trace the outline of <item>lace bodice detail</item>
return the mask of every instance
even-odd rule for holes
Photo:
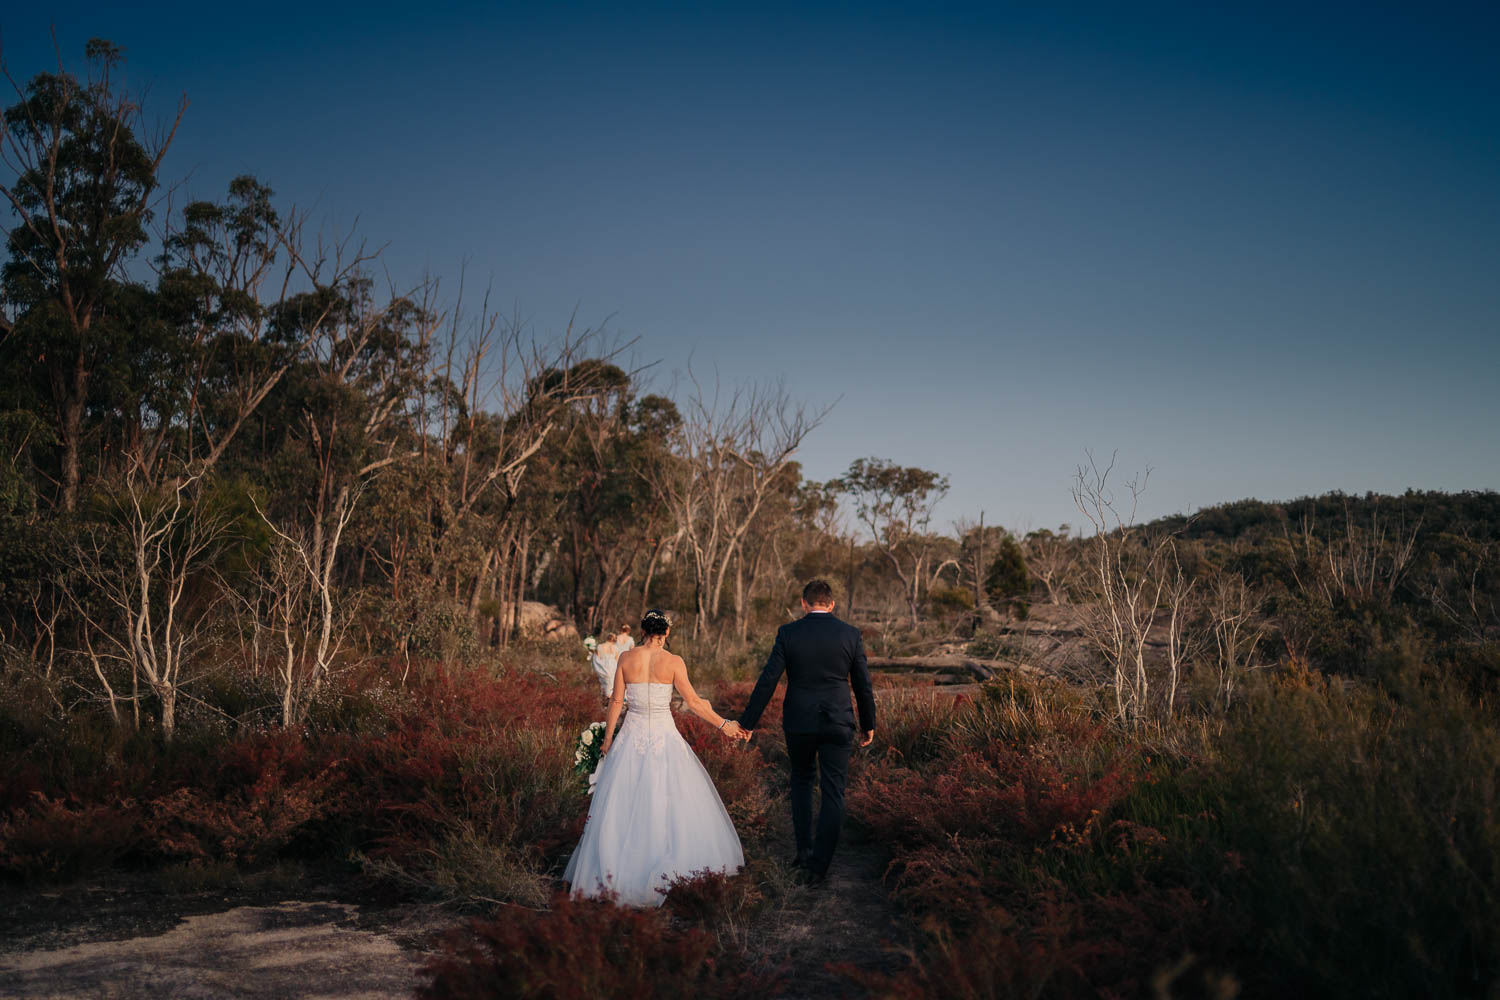
[[[626,684],[626,715],[619,736],[622,745],[631,747],[636,754],[659,756],[664,752],[666,742],[671,736],[680,739],[670,708],[673,686],[669,683],[639,682]]]

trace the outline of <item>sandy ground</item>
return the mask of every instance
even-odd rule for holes
[[[402,928],[362,928],[358,905],[335,902],[285,902],[266,906],[240,906],[225,911],[187,916],[164,933],[100,941],[84,941],[53,949],[0,951],[0,996],[19,998],[110,998],[180,998],[184,1000],[216,1000],[220,998],[380,1000],[411,997],[421,955],[401,944]]]

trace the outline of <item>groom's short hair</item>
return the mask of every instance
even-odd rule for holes
[[[806,584],[802,592],[802,600],[811,606],[825,606],[834,604],[833,590],[825,580],[814,580]]]

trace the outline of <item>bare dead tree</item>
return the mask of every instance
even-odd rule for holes
[[[695,377],[678,435],[681,464],[654,474],[653,486],[663,505],[672,512],[692,568],[696,597],[695,636],[705,626],[718,620],[725,581],[733,568],[751,528],[773,488],[807,436],[825,419],[832,407],[816,411],[792,401],[782,385],[741,387],[722,397],[717,383],[710,392]]]
[[[1166,569],[1176,558],[1170,534],[1155,539],[1144,537],[1135,522],[1135,513],[1150,470],[1124,484],[1129,496],[1128,511],[1117,507],[1109,479],[1115,460],[1101,470],[1090,454],[1087,467],[1078,467],[1071,492],[1077,506],[1095,531],[1089,541],[1089,582],[1093,600],[1082,617],[1084,635],[1109,665],[1118,721],[1134,724],[1146,719],[1151,707],[1151,683],[1147,665],[1147,649],[1162,599],[1176,578]]]
[[[1438,568],[1427,595],[1434,608],[1453,626],[1471,642],[1488,642],[1500,634],[1500,602],[1481,585],[1481,579],[1500,565],[1500,543],[1474,540],[1465,533],[1466,549],[1462,551],[1448,564]]]
[[[965,573],[969,576],[976,613],[981,613],[988,605],[984,582],[987,571],[987,539],[985,523],[985,514],[982,510],[976,523],[964,517],[954,522],[954,531],[960,542],[961,559],[954,562],[960,573],[960,584]]]
[[[279,542],[273,548],[270,566],[262,581],[272,612],[273,628],[286,654],[278,673],[283,684],[283,724],[290,725],[301,719],[310,700],[320,692],[340,652],[348,621],[347,610],[338,603],[333,572],[343,535],[369,479],[361,478],[343,485],[329,513],[329,521],[315,521],[311,530],[299,525],[279,526],[255,503],[257,512]]]
[[[1175,709],[1176,698],[1183,669],[1194,651],[1188,628],[1197,582],[1186,574],[1179,559],[1175,540],[1168,536],[1161,559],[1155,562],[1155,571],[1162,583],[1161,593],[1165,606],[1165,621],[1157,623],[1158,631],[1164,627],[1168,670],[1166,698],[1166,717],[1171,718]]]
[[[102,612],[70,592],[72,606],[84,623],[84,648],[118,722],[118,699],[105,666],[115,662],[129,667],[138,718],[141,681],[156,698],[163,736],[170,740],[175,733],[177,701],[191,669],[212,638],[222,591],[212,584],[212,569],[227,542],[230,522],[207,508],[200,475],[189,476],[164,489],[147,488],[134,474],[127,474],[119,492],[118,523],[96,526],[85,532],[75,548],[77,567],[90,589],[104,598]],[[115,531],[123,535],[127,564],[119,567],[112,556]]]
[[[436,440],[448,490],[443,528],[433,536],[436,543],[465,534],[478,540],[479,558],[465,584],[470,614],[477,614],[483,593],[498,591],[500,617],[510,622],[501,634],[506,641],[519,634],[522,603],[534,539],[545,514],[533,504],[519,509],[521,523],[515,524],[523,483],[543,446],[556,441],[565,408],[604,399],[611,390],[594,376],[632,346],[635,340],[608,343],[603,326],[576,330],[576,316],[558,340],[534,337],[519,318],[506,319],[489,310],[487,298],[476,325],[464,332],[461,306],[455,310],[442,360],[430,381],[447,387],[438,400]],[[622,573],[617,566],[611,578],[618,589]],[[622,372],[627,381],[639,373]]]
[[[1207,594],[1206,607],[1215,650],[1218,675],[1215,700],[1221,700],[1225,710],[1231,706],[1239,682],[1244,673],[1254,666],[1254,654],[1270,625],[1260,613],[1261,600],[1250,590],[1241,574],[1221,571],[1212,578]]]
[[[1069,586],[1074,582],[1079,570],[1079,547],[1076,540],[1069,536],[1069,525],[1062,525],[1056,533],[1045,529],[1029,532],[1022,543],[1027,566],[1032,576],[1042,584],[1047,593],[1049,602],[1056,604],[1066,604],[1069,600]]]
[[[1284,524],[1283,531],[1288,543],[1299,557],[1300,566],[1293,566],[1294,578],[1303,592],[1316,595],[1331,604],[1341,601],[1373,601],[1389,605],[1410,567],[1422,521],[1408,526],[1402,520],[1394,525],[1382,519],[1378,510],[1372,508],[1368,526],[1356,522],[1347,502],[1345,508],[1345,528],[1342,537],[1320,538],[1310,517],[1304,517],[1296,536]]]

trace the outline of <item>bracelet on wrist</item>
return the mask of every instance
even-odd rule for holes
[[[722,720],[718,728],[721,732],[726,724],[730,721],[727,718]]]

